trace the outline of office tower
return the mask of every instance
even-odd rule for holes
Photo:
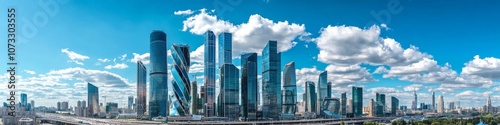
[[[31,108],[34,109],[35,108],[35,104],[34,100],[31,100]]]
[[[210,30],[205,33],[204,53],[204,84],[206,88],[205,104],[204,111],[206,117],[210,117],[215,115],[215,75],[216,69],[215,71],[215,66],[216,60],[215,62],[216,57],[215,53],[216,51],[215,46],[215,39],[216,41],[215,34],[211,31]]]
[[[277,41],[269,41],[265,48],[262,51],[262,98],[263,104],[262,109],[263,119],[278,119],[279,115],[281,112],[282,99],[281,98],[282,94],[281,87],[281,53],[278,52]]]
[[[61,101],[61,111],[67,111],[69,109],[69,105],[67,101],[63,101],[62,103]]]
[[[454,110],[455,108],[454,102],[450,102],[449,104],[449,108],[450,110]]]
[[[196,77],[194,77],[194,81],[191,84],[191,107],[193,108],[189,109],[192,111],[190,113],[193,115],[197,115],[199,114],[198,109],[199,111],[199,100],[200,102],[198,95],[198,88],[196,80]]]
[[[107,114],[115,112],[118,112],[118,103],[111,102],[107,102],[105,107],[105,111]]]
[[[201,87],[200,85],[200,96],[201,102],[200,100],[201,106],[201,110],[200,114],[206,115],[205,114],[205,110],[206,104],[205,106],[206,102],[205,104],[206,100],[205,101],[206,93],[206,88],[203,84]]]
[[[341,108],[340,100],[337,98],[326,98],[321,102],[322,108],[320,114],[319,112],[320,116],[321,116],[325,118],[339,118],[340,116],[340,106]]]
[[[375,112],[374,111],[375,103],[373,99],[370,99],[369,103],[369,107],[367,108],[369,108],[368,115],[370,117],[374,117]]]
[[[328,82],[327,85],[327,98],[332,98],[332,82]]]
[[[351,99],[347,99],[346,106],[346,114],[350,114],[353,113],[353,107],[352,109],[353,104],[353,100]]]
[[[491,103],[491,101],[490,94],[487,99],[486,112],[490,113],[493,112],[493,108],[494,108]]]
[[[127,109],[129,110],[132,110],[132,106],[134,101],[134,97],[133,96],[129,96],[128,99],[128,104],[127,107],[128,105]]]
[[[145,65],[141,62],[143,61],[137,61],[137,71],[136,75],[137,79],[137,90],[136,105],[135,109],[136,109],[138,119],[143,117],[146,111],[147,106],[146,102],[147,94],[147,71]]]
[[[221,114],[220,116],[224,117],[228,117],[232,120],[236,120],[239,116],[239,108],[240,110],[239,103],[239,71],[237,67],[230,63],[226,63],[221,66],[220,71],[220,95],[222,96],[219,96],[221,108],[219,114]]]
[[[392,115],[396,115],[397,113],[397,109],[399,106],[399,101],[396,97],[392,96],[391,99],[391,113]]]
[[[435,94],[436,93],[432,92],[432,99],[431,106],[431,110],[434,110],[432,111],[436,110],[435,105]]]
[[[317,86],[317,91],[316,89],[318,95],[318,99],[324,99],[328,97],[327,94],[328,94],[327,89],[327,71],[323,71],[325,72],[322,72],[319,76],[318,82],[316,88]]]
[[[438,107],[437,111],[439,112],[437,113],[444,113],[444,103],[443,96],[439,96],[438,99],[438,106],[436,107]]]
[[[363,103],[363,94],[362,90],[363,91],[361,87],[357,87],[353,86],[352,89],[352,101],[353,99],[352,111],[354,115],[354,116],[358,117],[362,115]]]
[[[89,114],[87,115],[93,116],[97,115],[99,112],[99,94],[98,87],[90,83],[87,84],[88,90],[88,102]]]
[[[344,116],[347,114],[346,110],[346,106],[347,102],[346,93],[344,92],[342,93],[341,94],[341,112],[340,110],[341,113],[340,114]]]
[[[28,102],[27,101],[27,94],[23,93],[20,94],[21,100],[21,105],[22,107],[26,107]]]
[[[62,110],[61,106],[61,102],[57,102],[57,111],[61,111]]]
[[[311,81],[306,81],[305,85],[306,101],[305,99],[306,105],[306,109],[305,107],[306,112],[316,112],[317,101],[316,96],[316,91],[315,83]]]
[[[283,77],[284,86],[283,84],[284,90],[284,94],[283,92],[284,97],[282,113],[284,114],[295,115],[296,110],[297,94],[296,79],[295,68],[295,64],[293,61],[288,63],[287,63],[284,68]]]
[[[175,96],[175,101],[171,101],[174,109],[180,116],[184,116],[188,114],[189,114],[190,109],[191,98],[190,93],[191,95],[191,83],[189,79],[190,57],[190,49],[188,45],[184,45],[174,44],[171,48],[171,53],[173,60],[173,62],[171,70],[173,78],[172,82],[173,91]]]
[[[416,91],[414,91],[414,95],[413,108],[412,106],[413,110],[417,110],[417,104],[418,106],[417,100],[417,96]]]
[[[247,53],[241,55],[241,101],[243,109],[242,114],[243,119],[248,120],[255,120],[257,119],[258,99],[258,86],[257,59],[257,53]]]
[[[219,67],[221,66],[225,63],[232,63],[232,34],[226,32],[224,33],[219,34],[218,42],[219,52]]]
[[[457,108],[460,109],[461,109],[460,101],[458,101],[457,104]]]
[[[385,94],[382,94],[376,93],[376,97],[377,111],[377,116],[379,116],[383,115],[384,111],[385,113],[385,109],[386,103]]]
[[[167,102],[168,97],[167,82],[168,84],[167,57],[167,42],[166,38],[167,38],[166,34],[162,31],[154,30],[150,35],[150,83],[149,88],[150,86],[149,93],[149,114],[150,118],[159,117],[166,117],[168,113],[168,106]]]

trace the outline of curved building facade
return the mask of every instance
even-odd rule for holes
[[[167,116],[168,108],[167,102],[168,94],[167,85],[168,81],[167,58],[167,52],[166,45],[167,47],[166,35],[163,31],[159,31],[155,30],[150,35],[150,73],[149,106],[149,114],[151,118],[158,117],[158,116],[165,117]]]
[[[292,114],[294,115],[296,111],[297,93],[296,80],[295,67],[295,63],[293,62],[291,62],[286,64],[283,72],[284,90],[284,94],[283,92],[284,97],[282,113],[285,114]]]
[[[189,78],[190,58],[189,46],[187,45],[182,45],[174,44],[171,48],[171,52],[173,60],[173,62],[171,70],[173,78],[172,82],[172,89],[174,93],[175,102],[173,99],[172,101],[173,107],[181,117],[189,113],[189,109],[191,101],[191,86]]]

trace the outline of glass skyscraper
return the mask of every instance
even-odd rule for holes
[[[326,98],[321,102],[322,112],[320,113],[322,117],[329,118],[339,118],[340,116],[340,110],[341,104],[338,98]]]
[[[296,108],[297,96],[296,78],[295,69],[295,64],[294,62],[290,62],[285,65],[283,75],[284,86],[284,91],[283,96],[284,94],[284,99],[282,113],[285,114],[290,114],[295,115],[297,107]]]
[[[241,55],[241,95],[242,109],[243,109],[242,113],[242,117],[246,120],[256,120],[257,118],[258,100],[258,83],[257,79],[258,75],[257,70],[257,53],[248,53]]]
[[[399,100],[395,97],[392,96],[391,99],[391,111],[392,115],[396,115],[398,107],[399,107]]]
[[[132,110],[133,109],[132,106],[133,108],[134,97],[133,96],[129,96],[128,99],[128,103],[127,108],[128,110]]]
[[[282,96],[281,85],[281,53],[278,52],[277,41],[269,41],[265,48],[262,51],[262,98],[263,104],[262,109],[263,119],[272,119],[277,120],[281,112],[282,101],[281,96]]]
[[[317,89],[316,89],[318,100],[319,104],[318,102],[317,111],[315,112],[320,113],[323,108],[321,104],[321,102],[328,97],[327,94],[328,94],[327,75],[327,71],[323,71],[319,76],[317,86],[316,84]]]
[[[166,117],[168,113],[168,103],[167,105],[168,93],[167,87],[168,82],[167,57],[167,48],[166,50],[167,43],[166,38],[166,34],[162,31],[154,30],[150,35],[150,73],[149,106],[149,114],[151,118],[162,116],[160,117]]]
[[[197,90],[198,92],[198,85],[197,87],[196,77],[194,77],[194,81],[191,84],[191,114],[194,115],[198,115],[199,113],[198,111],[200,107],[199,106],[200,101],[198,95]]]
[[[219,34],[218,40],[219,54],[219,67],[221,66],[225,63],[232,63],[232,34],[230,33],[225,33],[227,32]]]
[[[176,104],[173,105],[174,110],[176,110],[179,115],[182,116],[189,114],[190,109],[189,111],[191,100],[191,83],[189,79],[190,57],[190,50],[188,45],[173,44],[171,48],[171,52],[173,60],[173,62],[171,70],[173,78],[172,82],[172,89],[174,93],[176,100],[171,102]]]
[[[136,103],[136,107],[137,117],[140,118],[143,116],[146,111],[147,106],[146,102],[147,94],[147,71],[145,65],[141,62],[143,61],[137,61],[137,92]]]
[[[316,108],[317,104],[315,83],[311,81],[306,81],[305,90],[306,95],[305,100],[306,104],[305,111],[308,112],[316,112]]]
[[[87,90],[88,98],[88,104],[89,114],[87,115],[93,116],[97,115],[99,112],[99,94],[98,87],[90,83],[87,84],[88,92]]]
[[[328,82],[327,85],[327,98],[332,98],[332,82]]]
[[[216,50],[215,45],[216,39],[216,35],[210,30],[205,33],[204,54],[204,84],[206,88],[205,94],[206,94],[204,98],[205,104],[204,109],[204,113],[206,117],[210,117],[215,115],[215,82],[216,76],[215,78],[216,68],[215,69],[216,61],[216,54],[215,56]]]
[[[222,96],[219,96],[221,108],[219,113],[221,117],[227,117],[231,119],[232,120],[237,120],[239,116],[239,108],[240,110],[239,103],[239,71],[237,67],[230,63],[226,63],[221,66],[220,71],[220,95]]]
[[[340,114],[344,116],[347,114],[346,106],[347,102],[347,100],[346,93],[344,92],[342,93],[341,94],[341,107],[340,111],[341,113]]]
[[[362,116],[363,102],[363,94],[362,90],[363,91],[361,87],[357,87],[353,86],[352,89],[352,100],[353,102],[352,107],[353,115],[357,117]]]
[[[23,93],[20,94],[21,100],[21,105],[22,107],[26,107],[28,105],[27,98],[27,94]]]

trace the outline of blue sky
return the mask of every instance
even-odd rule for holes
[[[71,106],[78,100],[86,100],[86,82],[91,82],[100,87],[102,95],[108,95],[107,101],[119,102],[120,107],[125,106],[127,96],[135,96],[136,68],[135,60],[149,61],[149,33],[153,30],[162,30],[167,33],[168,48],[173,44],[189,44],[191,51],[191,75],[197,75],[199,85],[203,84],[202,74],[203,46],[204,39],[201,34],[208,30],[233,33],[233,64],[240,66],[238,55],[243,52],[260,52],[268,40],[278,40],[279,48],[282,53],[282,65],[292,61],[296,62],[299,95],[304,92],[302,88],[306,80],[317,82],[319,73],[325,70],[329,72],[328,80],[334,83],[333,92],[336,98],[343,92],[350,94],[350,86],[364,86],[365,101],[376,96],[374,92],[385,93],[400,99],[402,105],[410,106],[413,90],[417,91],[420,102],[430,103],[430,93],[434,91],[438,95],[443,95],[446,102],[461,101],[462,106],[471,107],[483,106],[486,102],[486,96],[491,95],[493,103],[499,102],[500,57],[498,48],[500,37],[494,30],[500,28],[498,1],[457,1],[453,2],[443,1],[386,0],[382,1],[277,1],[273,0],[257,1],[242,0],[229,2],[224,0],[206,1],[182,1],[178,0],[164,1],[157,0],[145,2],[128,0],[122,1],[114,0],[102,1],[51,0],[34,2],[6,0],[0,6],[4,8],[13,7],[17,9],[18,41],[18,71],[20,79],[18,92],[26,92],[30,100],[35,100],[38,105],[55,106],[57,101],[70,101]],[[7,95],[6,86],[1,86],[2,94]],[[6,32],[2,31],[0,38],[6,39]],[[0,20],[1,24],[7,24],[6,20]],[[6,25],[1,25],[0,29],[6,29]],[[3,43],[0,48],[7,48]],[[8,69],[3,64],[1,69]]]

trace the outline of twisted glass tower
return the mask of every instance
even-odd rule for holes
[[[242,113],[242,117],[246,120],[255,120],[257,119],[257,115],[258,103],[257,104],[258,96],[258,88],[257,83],[258,85],[257,76],[258,78],[257,67],[257,53],[247,53],[242,55],[241,56],[241,74],[241,95],[242,101],[241,99],[243,109]]]
[[[204,82],[206,89],[206,94],[204,98],[205,104],[204,109],[204,113],[206,117],[210,117],[215,115],[215,78],[216,80],[215,73],[216,57],[215,52],[216,54],[215,43],[215,39],[216,41],[215,34],[211,31],[210,30],[205,33],[205,37],[204,52],[205,52],[204,59]]]
[[[162,116],[160,117],[166,117],[168,113],[168,106],[167,101],[168,97],[167,82],[168,84],[167,65],[167,51],[166,47],[167,43],[166,39],[166,35],[163,31],[159,31],[155,30],[150,35],[150,73],[149,106],[149,114],[151,118]]]
[[[173,62],[171,70],[173,78],[172,82],[172,89],[174,93],[176,100],[177,101],[172,101],[174,110],[178,112],[180,116],[185,116],[183,115],[189,114],[189,109],[191,101],[191,83],[189,79],[190,57],[189,47],[188,45],[184,45],[174,44],[171,48],[171,52],[173,60]]]
[[[296,110],[297,94],[296,79],[295,68],[295,64],[294,62],[290,62],[285,65],[283,73],[284,86],[284,94],[283,92],[284,97],[282,113],[284,114],[295,115]]]
[[[265,48],[263,49],[262,54],[262,100],[263,104],[262,109],[263,119],[272,119],[277,120],[281,112],[282,101],[281,80],[281,53],[278,52],[277,41],[269,41]]]

